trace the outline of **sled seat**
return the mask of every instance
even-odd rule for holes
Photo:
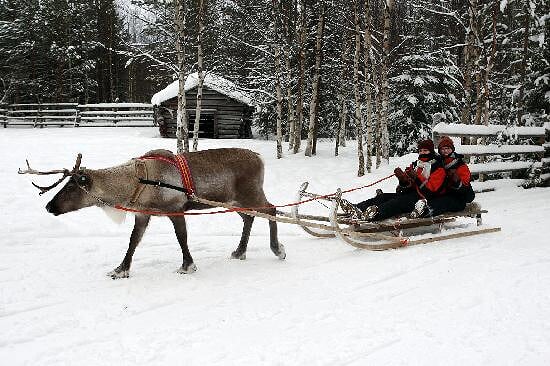
[[[477,226],[482,225],[482,214],[487,213],[487,210],[482,210],[479,204],[474,202],[468,204],[463,211],[445,213],[438,216],[412,219],[405,215],[400,216],[376,222],[361,221],[353,220],[347,220],[342,216],[340,222],[350,224],[355,231],[368,233],[371,232],[379,232],[390,231],[437,225],[455,221],[458,217],[464,217],[475,218]]]

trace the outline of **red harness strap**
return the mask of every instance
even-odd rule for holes
[[[188,191],[187,196],[193,196],[195,193],[195,187],[191,172],[186,158],[182,155],[177,155],[173,158],[157,155],[148,155],[138,158],[145,160],[159,160],[170,164],[176,167],[180,173],[182,181],[183,187]]]

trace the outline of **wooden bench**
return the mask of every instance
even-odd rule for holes
[[[77,114],[76,103],[44,103],[40,104],[12,104],[8,106],[6,124],[10,126],[30,126],[34,127],[57,126],[74,126],[77,119]]]
[[[533,174],[540,171],[548,162],[545,158],[547,147],[545,141],[546,127],[508,127],[501,125],[471,125],[438,123],[433,129],[433,137],[436,144],[439,138],[444,135],[461,139],[461,144],[455,144],[456,152],[464,155],[469,164],[470,171],[474,177],[478,177],[480,182],[493,177],[500,177],[504,172],[509,178],[533,179]],[[466,144],[471,141],[478,142],[480,144]]]
[[[84,127],[154,127],[153,110],[152,105],[143,103],[101,103],[99,104],[87,104],[78,106],[79,112],[79,120],[77,126]]]

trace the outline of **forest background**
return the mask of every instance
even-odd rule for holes
[[[413,141],[429,135],[433,125],[439,122],[477,124],[540,125],[548,120],[550,112],[550,54],[547,37],[550,29],[550,3],[545,0],[364,0],[346,1],[277,0],[269,1],[238,0],[99,0],[87,1],[65,0],[0,0],[0,103],[74,102],[85,103],[112,102],[149,102],[152,95],[177,78],[180,72],[186,74],[202,69],[229,79],[254,96],[258,106],[255,121],[257,129],[266,136],[279,133],[298,152],[302,138],[314,137],[305,150],[315,153],[316,137],[333,137],[343,144],[349,138],[365,139],[368,157],[372,152],[383,157],[407,152]],[[179,63],[176,45],[178,41],[185,51]],[[203,57],[202,65],[198,63],[200,50]]]

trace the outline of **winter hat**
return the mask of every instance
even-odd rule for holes
[[[427,149],[432,153],[436,152],[434,150],[434,144],[432,140],[430,139],[425,139],[427,140],[422,140],[418,142],[418,149]]]
[[[439,150],[443,147],[448,147],[452,149],[453,152],[455,149],[454,144],[451,138],[447,136],[442,136],[440,140],[439,139],[438,150]]]

